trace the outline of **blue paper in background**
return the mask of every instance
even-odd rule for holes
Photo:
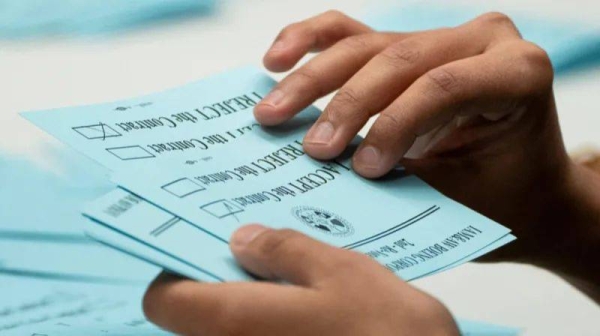
[[[504,326],[469,320],[458,319],[457,322],[459,328],[462,336],[516,336],[520,334],[521,330],[517,328],[509,326]]]
[[[108,182],[106,170],[94,162],[66,147],[59,148],[48,145],[45,149],[43,158],[47,163],[46,167],[42,167],[39,163],[20,157],[0,156],[0,238],[26,239],[30,238],[43,239],[44,237],[71,240],[77,240],[84,237],[82,231],[85,220],[78,211],[85,203],[95,199],[113,189],[114,185]]]
[[[88,336],[97,335],[171,335],[146,321],[143,314],[141,301],[146,286],[119,286],[104,284],[76,283],[53,280],[46,280],[0,275],[0,335],[45,335],[49,336],[64,335],[84,335]]]
[[[111,32],[138,27],[147,24],[177,19],[209,14],[215,5],[215,0],[46,0],[42,1],[26,0],[0,0],[0,38],[19,38],[44,35],[61,34],[93,34]]]
[[[25,158],[0,156],[0,273],[83,281],[130,281],[147,282],[158,272],[157,268],[96,243],[83,234],[83,227],[87,220],[81,216],[79,209],[86,203],[114,189],[114,185],[107,181],[107,171],[92,161],[66,147],[55,147],[46,145],[42,155],[43,161],[32,161]]]
[[[600,28],[579,23],[565,22],[539,17],[532,18],[524,13],[507,13],[513,20],[524,38],[537,44],[547,51],[552,61],[555,72],[559,74],[593,65],[600,64]],[[482,7],[476,7],[454,6],[438,2],[427,1],[416,3],[411,3],[401,6],[375,10],[369,15],[364,18],[365,22],[375,29],[393,31],[416,31],[457,26],[493,9]]]

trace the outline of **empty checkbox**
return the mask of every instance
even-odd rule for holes
[[[120,147],[106,148],[107,151],[114,155],[118,158],[122,160],[134,160],[139,159],[154,158],[155,156],[151,153],[138,145],[133,146],[128,146]]]
[[[203,186],[198,184],[192,180],[188,178],[182,178],[177,180],[176,180],[165,185],[161,187],[163,189],[173,195],[179,198],[183,198],[190,195],[206,189]]]

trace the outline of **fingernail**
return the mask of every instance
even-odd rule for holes
[[[377,169],[380,164],[381,156],[380,151],[376,148],[372,146],[368,145],[358,151],[354,157],[355,162],[365,168],[372,169]]]
[[[248,225],[241,228],[235,231],[231,238],[231,244],[238,246],[245,246],[252,242],[256,237],[270,228],[257,224],[251,224],[253,225]]]
[[[280,52],[281,50],[285,49],[286,46],[284,42],[280,40],[274,43],[269,50],[269,52]]]
[[[324,121],[318,123],[310,129],[306,136],[304,141],[308,143],[324,145],[329,143],[333,137],[335,131],[334,127],[332,123],[328,121]]]
[[[282,100],[284,96],[284,94],[281,90],[277,89],[276,89],[263,98],[263,100],[258,104],[260,105],[264,105],[277,106]]]

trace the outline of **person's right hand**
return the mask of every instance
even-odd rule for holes
[[[519,240],[494,254],[497,260],[516,260],[542,263],[550,255],[569,255],[564,240],[557,244],[565,231],[578,232],[577,223],[570,223],[567,199],[575,182],[573,165],[566,154],[561,138],[552,90],[553,70],[547,54],[532,43],[523,40],[511,20],[503,14],[488,13],[458,27],[411,33],[400,32],[390,33],[378,32],[338,12],[332,11],[289,26],[282,30],[264,59],[265,66],[272,71],[289,71],[308,51],[318,51],[318,55],[283,79],[265,99],[255,107],[255,117],[264,125],[275,125],[290,118],[320,97],[339,89],[319,119],[305,137],[303,144],[307,153],[317,159],[332,159],[339,155],[371,116],[379,116],[354,155],[353,167],[361,175],[372,178],[382,176],[400,162],[443,193],[511,228]],[[415,143],[418,149],[410,160],[404,156]]]

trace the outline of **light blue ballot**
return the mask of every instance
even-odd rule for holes
[[[253,279],[238,267],[226,244],[188,222],[161,209],[122,189],[117,189],[86,207],[85,214],[96,221],[89,223],[86,232],[91,236],[111,246],[163,267],[168,270],[198,280],[208,282],[216,282]]]
[[[113,171],[139,168],[166,162],[173,166],[195,165],[209,159],[224,147],[248,137],[259,127],[252,114],[253,106],[274,87],[275,81],[257,68],[247,67],[210,77],[181,87],[150,95],[122,101],[88,106],[22,113],[23,116],[50,134]],[[310,107],[306,112],[319,113],[317,109]]]
[[[134,237],[124,234],[93,220],[94,222],[87,226],[85,230],[87,235],[96,240],[123,253],[128,254],[153,265],[158,266],[171,273],[183,275],[196,280],[206,282],[211,282],[216,281],[214,277],[207,275],[207,273],[191,266],[189,262],[176,259],[168,253],[164,253],[159,249],[154,248],[153,246]],[[146,217],[146,223],[151,223],[156,218],[150,218]],[[145,203],[156,211],[159,208],[153,207],[149,203]],[[115,195],[120,189],[108,195]],[[152,213],[152,210],[145,213]]]
[[[443,272],[461,265],[467,262],[475,260],[480,257],[497,249],[515,240],[517,238],[511,234],[507,234],[483,248],[455,262],[433,272],[419,276],[422,277],[427,276]]]
[[[258,126],[252,115],[252,108],[274,85],[275,81],[256,68],[249,67],[235,70],[164,92],[118,102],[89,106],[23,113],[25,117],[57,138],[113,171],[134,170],[164,161],[182,166],[204,164],[218,156],[221,149],[249,136]],[[121,232],[112,233],[111,238],[122,236],[128,243],[106,241],[107,231],[95,228],[88,233],[109,245],[115,247],[169,269],[169,263],[156,262],[156,254],[143,245],[136,244]],[[128,223],[144,223],[142,228],[162,225],[174,216],[145,202],[145,206],[136,208],[136,217],[127,216]],[[308,125],[320,112],[311,106],[300,117],[288,124],[292,127],[300,122]],[[248,277],[230,262],[225,264],[225,276],[233,279]],[[215,238],[195,228],[193,237],[196,241],[211,240]],[[189,271],[182,274],[207,281],[219,279],[211,276],[207,280],[193,271]],[[146,242],[148,232],[139,232],[142,241]],[[232,259],[226,247],[222,255]],[[144,251],[131,251],[133,245]],[[157,242],[163,242],[162,236]]]
[[[275,133],[270,130],[255,130],[255,137],[249,138],[226,155],[224,148],[220,154],[231,159],[212,161],[208,164],[182,168],[167,165],[135,174],[125,172],[114,175],[115,182],[146,199],[187,220],[197,228],[215,237],[225,245],[233,231],[245,223],[260,222],[275,227],[292,228],[334,245],[366,253],[406,279],[412,279],[443,268],[468,256],[509,234],[509,230],[443,196],[414,176],[406,176],[401,172],[382,181],[371,181],[360,178],[351,171],[348,162],[318,162],[305,155],[298,139],[304,133],[301,127]],[[118,217],[122,209],[107,207],[102,212],[108,216]]]

